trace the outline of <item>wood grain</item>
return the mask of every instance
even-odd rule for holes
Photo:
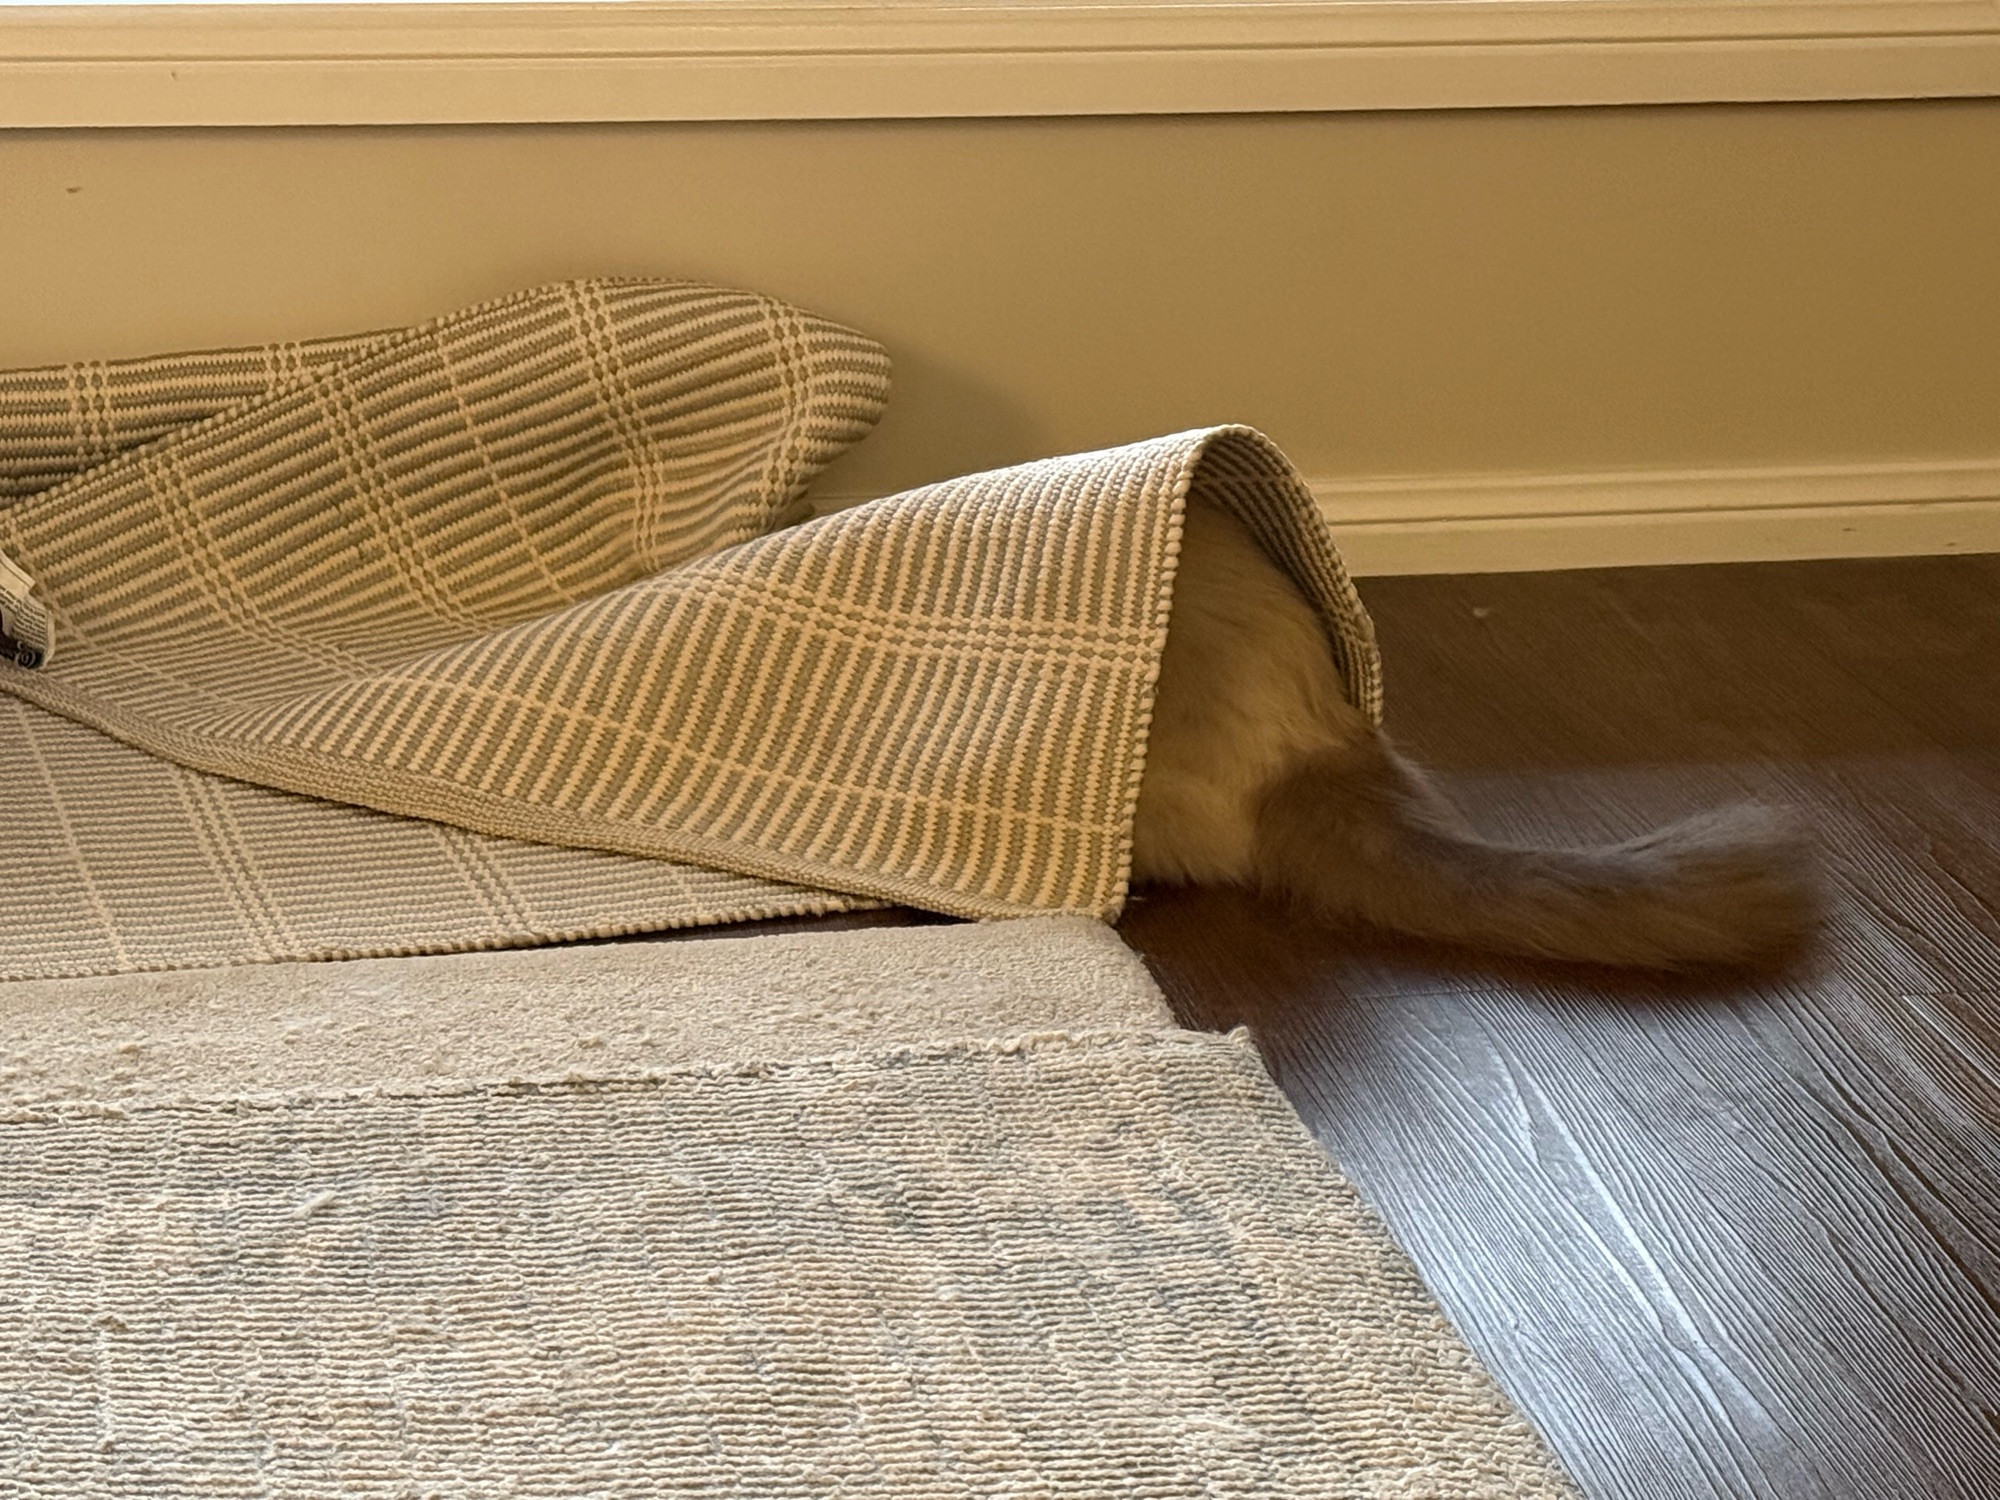
[[[1449,1312],[1594,1500],[2000,1498],[2000,557],[1915,559],[1363,580],[1389,665],[1390,728],[1489,832],[1514,838],[1615,838],[1714,802],[1752,797],[1796,807],[1814,829],[1825,867],[1830,919],[1815,951],[1784,971],[1670,981],[1493,958],[1310,925],[1233,890],[1142,890],[1120,924],[1188,1025],[1251,1028],[1280,1085],[1403,1243]],[[937,919],[894,909],[756,928],[807,931]]]
[[[1314,930],[1235,892],[1154,891],[1121,924],[1191,1025],[1250,1025],[1275,1073],[1319,1136],[1388,1221],[1463,1330],[1594,1498],[2000,1496],[2000,700],[2000,560],[1956,558],[1365,581],[1390,668],[1391,728],[1488,830],[1514,837],[1608,838],[1717,800],[1749,796],[1796,806],[1815,826],[1826,869],[1831,916],[1819,951],[1784,972],[1674,982],[1473,957],[1359,934]]]

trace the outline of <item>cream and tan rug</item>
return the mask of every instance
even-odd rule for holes
[[[1247,1041],[1177,1032],[1138,961],[1096,920],[1118,911],[1185,498],[1198,491],[1239,514],[1319,607],[1357,706],[1380,710],[1374,637],[1308,493],[1278,451],[1248,428],[1218,428],[951,481],[795,526],[807,482],[880,413],[887,363],[871,340],[766,298],[649,280],[544,287],[410,329],[302,344],[0,374],[0,981],[0,1446],[0,1490],[38,1497],[795,1496],[1538,1497],[1568,1494],[1561,1475],[1265,1075]],[[801,937],[469,951],[882,902],[1011,921]]]
[[[0,811],[0,845],[19,852],[0,887],[0,974],[19,977],[529,942],[894,900],[963,916],[1117,912],[1129,877],[1130,832],[1185,497],[1196,490],[1239,514],[1319,606],[1356,703],[1375,712],[1381,690],[1372,632],[1308,491],[1276,448],[1249,428],[1216,428],[949,481],[786,529],[813,474],[874,422],[886,395],[886,358],[870,339],[764,297],[656,281],[588,281],[543,288],[399,331],[316,344],[0,373],[0,591],[26,667],[0,661],[0,760],[14,772]]]
[[[0,1120],[0,1465],[12,1493],[37,1496],[761,1496],[1552,1497],[1570,1493],[1543,1449],[1439,1313],[1404,1257],[1308,1137],[1244,1040],[1173,1031],[1142,967],[1106,928],[1077,918],[251,969],[0,986],[6,1105]]]

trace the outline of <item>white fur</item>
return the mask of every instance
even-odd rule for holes
[[[1136,823],[1133,873],[1143,881],[1248,884],[1337,923],[1357,919],[1400,932],[1532,956],[1669,969],[1760,960],[1794,949],[1816,920],[1818,890],[1801,840],[1783,818],[1756,807],[1695,818],[1617,846],[1584,850],[1526,848],[1488,843],[1346,702],[1330,644],[1306,599],[1233,517],[1198,503],[1189,508]]]
[[[1240,521],[1211,504],[1189,501],[1135,827],[1134,877],[1144,880],[1226,883],[1243,881],[1251,874],[1255,794],[1303,755],[1352,743],[1367,727],[1347,702],[1324,628],[1297,586],[1264,552]]]

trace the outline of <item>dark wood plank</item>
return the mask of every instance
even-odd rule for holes
[[[1367,581],[1389,665],[1392,728],[1491,833],[1518,838],[1613,838],[1713,802],[1752,796],[1798,806],[1815,826],[1828,870],[1831,917],[1818,951],[1783,973],[1672,981],[1479,957],[1362,933],[1326,932],[1233,891],[1141,891],[1121,924],[1189,1025],[1252,1027],[1281,1085],[1397,1234],[1465,1332],[1594,1498],[2000,1496],[2000,875],[2000,558],[1954,558]],[[890,909],[665,937],[842,929],[943,919]]]
[[[1787,972],[1673,982],[1472,957],[1361,934],[1318,931],[1234,892],[1145,892],[1121,924],[1190,1025],[1250,1025],[1282,1086],[1412,1254],[1452,1315],[1594,1497],[2000,1496],[2000,854],[2000,559],[1958,558],[1367,581],[1389,665],[1392,727],[1487,829],[1510,837],[1611,837],[1717,800],[1753,795],[1799,806],[1819,830],[1833,910],[1820,951]]]

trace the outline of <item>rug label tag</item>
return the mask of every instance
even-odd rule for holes
[[[4,554],[0,552],[0,660],[10,660],[22,667],[32,669],[42,667],[53,650],[52,625],[46,608],[32,597],[33,579]]]

